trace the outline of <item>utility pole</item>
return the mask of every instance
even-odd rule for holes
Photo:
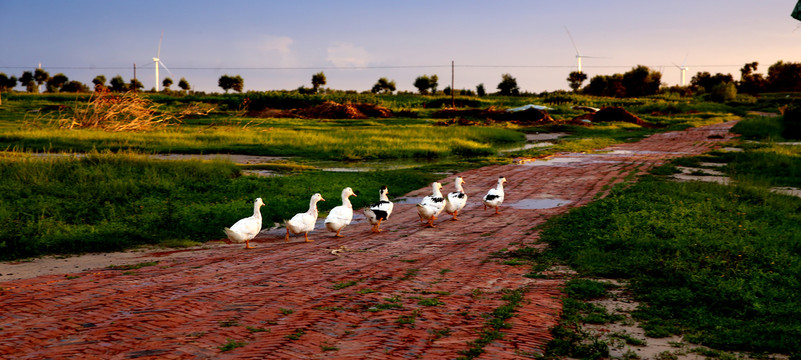
[[[133,81],[131,85],[132,88],[134,93],[137,92],[136,83],[137,82],[136,75],[136,65],[134,62],[133,67]]]
[[[452,59],[452,81],[451,88],[452,104],[452,108],[455,108],[455,97],[454,99],[455,89],[454,84],[455,84],[454,80],[455,72],[454,67],[454,62]]]

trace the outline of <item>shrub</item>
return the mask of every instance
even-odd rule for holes
[[[786,139],[801,139],[801,106],[793,104],[786,108],[783,115],[782,120],[782,136]]]
[[[713,86],[710,92],[710,100],[717,102],[727,102],[735,100],[737,96],[737,90],[734,82],[723,82]]]

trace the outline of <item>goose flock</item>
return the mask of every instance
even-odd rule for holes
[[[451,216],[451,220],[458,221],[458,213],[467,205],[467,196],[463,188],[464,180],[460,175],[454,181],[455,191],[442,195],[442,185],[439,181],[431,184],[432,194],[424,197],[416,207],[421,222],[427,227],[435,227],[434,222],[443,211]],[[260,209],[265,204],[261,198],[257,198],[254,202],[253,215],[239,220],[229,228],[225,226],[224,231],[230,241],[238,243],[245,242],[247,249],[254,248],[248,244],[261,230],[262,220]],[[310,200],[308,211],[296,214],[290,219],[285,221],[286,231],[285,241],[289,241],[290,235],[303,233],[305,242],[312,242],[308,237],[308,233],[314,230],[318,217],[317,203],[325,200],[320,193],[315,193]],[[334,207],[329,213],[324,222],[326,229],[335,233],[334,237],[345,237],[339,233],[352,222],[353,216],[353,206],[349,200],[350,196],[357,196],[351,187],[346,187],[341,194],[342,205]],[[381,223],[388,220],[393,211],[394,205],[389,199],[387,186],[382,186],[379,190],[379,201],[370,205],[363,210],[365,216],[370,225],[372,233],[381,233]],[[485,209],[490,208],[495,208],[495,214],[500,214],[499,209],[504,200],[504,190],[503,185],[506,181],[506,177],[499,177],[497,185],[489,190],[482,200]]]

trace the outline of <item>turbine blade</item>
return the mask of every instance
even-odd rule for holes
[[[171,72],[161,60],[158,61],[158,63],[171,75],[169,76],[173,76],[173,74]]]
[[[157,58],[160,58],[160,49],[162,44],[163,36],[163,31],[162,31],[159,42],[157,53]]]
[[[577,48],[576,44],[573,39],[571,34],[566,26],[564,27],[567,33],[574,48],[576,52],[577,57],[581,57],[581,55],[578,48]]]
[[[685,67],[688,55],[689,54],[686,54],[683,62],[682,63],[681,67]]]
[[[682,67],[678,65],[674,62],[671,62],[674,66],[680,69],[682,68]]]

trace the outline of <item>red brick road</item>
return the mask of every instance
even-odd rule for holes
[[[552,216],[600,197],[613,184],[671,158],[700,154],[729,139],[730,123],[655,135],[640,142],[609,147],[609,153],[571,154],[520,164],[480,168],[459,174],[465,178],[469,201],[458,222],[443,213],[433,229],[420,226],[413,202],[396,204],[395,212],[380,235],[369,234],[369,224],[356,223],[342,231],[346,238],[337,241],[319,228],[309,236],[316,242],[305,244],[299,236],[285,244],[279,231],[267,231],[256,238],[254,251],[231,245],[133,270],[99,269],[70,276],[54,275],[0,283],[0,357],[12,359],[76,358],[97,359],[257,358],[262,359],[333,358],[338,359],[455,358],[479,337],[488,313],[506,303],[501,298],[505,289],[526,289],[524,300],[503,338],[487,345],[481,359],[511,359],[541,353],[560,314],[560,280],[524,278],[528,267],[504,265],[489,254],[505,249],[537,243],[538,233],[532,229]],[[501,175],[507,178],[506,201],[499,216],[482,210],[480,199]],[[428,194],[429,187],[405,195],[411,200]],[[234,340],[242,346],[223,352],[219,347]],[[343,244],[350,250],[337,257],[329,252]],[[447,178],[444,190],[451,191],[453,177]]]

